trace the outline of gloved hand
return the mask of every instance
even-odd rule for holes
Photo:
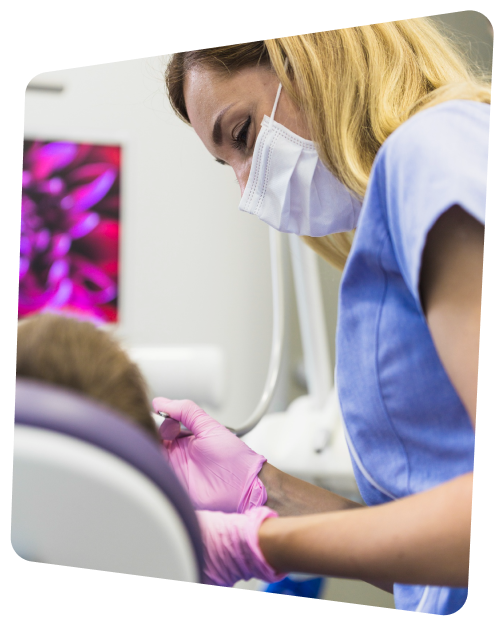
[[[267,582],[275,582],[284,578],[287,574],[280,574],[274,571],[264,558],[259,546],[258,537],[259,528],[266,518],[278,516],[276,512],[266,507],[257,507],[244,514],[231,514],[209,511],[198,511],[197,515],[202,535],[204,546],[204,583],[222,586],[231,586],[240,580],[248,580],[252,578],[258,578]]]
[[[179,421],[194,434],[190,436],[179,436],[170,442],[165,440],[166,435],[173,437],[173,422],[167,420],[159,429],[172,466],[177,476],[188,492],[195,509],[239,513],[264,504],[267,499],[266,488],[257,476],[266,459],[252,451],[247,445],[225,427],[209,416],[193,402],[188,400],[171,401],[165,398],[154,398],[153,403],[154,410],[166,413],[173,419]]]

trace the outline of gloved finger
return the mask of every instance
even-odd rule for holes
[[[166,413],[173,419],[179,421],[197,437],[207,434],[211,430],[218,428],[225,428],[218,422],[206,414],[200,407],[190,400],[171,400],[164,398],[154,398],[153,403],[154,411],[162,411]]]
[[[174,441],[180,433],[180,422],[169,417],[170,418],[165,418],[164,422],[160,425],[159,430],[160,435],[163,440]]]

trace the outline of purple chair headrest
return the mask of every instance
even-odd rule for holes
[[[164,456],[161,447],[137,426],[127,421],[117,411],[90,398],[67,388],[32,379],[18,377],[16,386],[15,424],[45,429],[60,433],[87,442],[111,453],[133,466],[151,480],[166,496],[178,512],[188,532],[196,556],[201,581],[203,570],[203,545],[197,518],[189,498]]]

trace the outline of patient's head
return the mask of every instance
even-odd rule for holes
[[[76,390],[116,409],[133,422],[141,426],[159,441],[159,436],[151,414],[145,381],[137,365],[132,362],[117,342],[112,338],[108,332],[97,328],[91,323],[49,314],[43,314],[31,317],[19,323],[17,343],[17,376],[39,379]]]

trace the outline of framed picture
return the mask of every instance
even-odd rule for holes
[[[20,319],[41,312],[52,312],[80,317],[98,323],[116,323],[118,319],[119,246],[121,202],[121,145],[46,140],[26,138],[24,142],[18,315]]]

